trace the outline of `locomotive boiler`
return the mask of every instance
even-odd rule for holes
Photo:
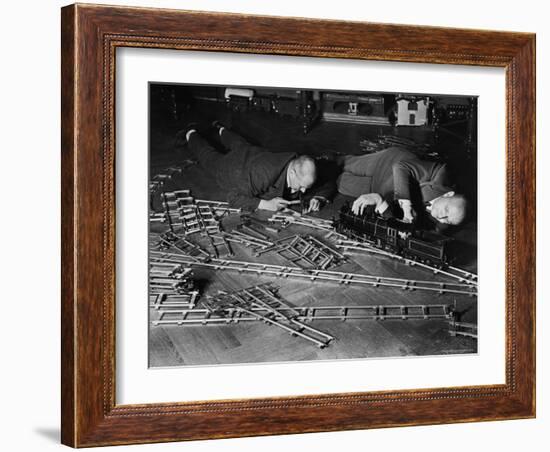
[[[449,258],[447,252],[447,245],[452,239],[435,232],[418,230],[411,224],[392,218],[384,218],[375,213],[373,206],[368,206],[363,214],[357,215],[353,213],[348,202],[340,209],[336,227],[337,231],[355,240],[366,242],[378,248],[406,258],[440,268],[446,267],[449,263]]]

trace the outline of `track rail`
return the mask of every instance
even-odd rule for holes
[[[268,285],[259,285],[231,292],[222,291],[216,296],[208,298],[202,302],[210,314],[224,317],[227,309],[236,310],[243,315],[247,315],[257,320],[280,328],[295,337],[299,337],[313,343],[321,348],[328,346],[330,342],[334,340],[333,336],[310,326],[297,318],[299,313],[278,295],[276,290]]]
[[[459,282],[477,286],[478,282],[477,275],[466,271],[456,267],[448,267],[444,269],[438,268],[428,264],[410,259],[375,247],[365,242],[361,242],[353,240],[347,240],[339,238],[336,241],[335,246],[340,249],[345,253],[368,253],[386,256],[392,259],[397,260],[411,266],[416,266],[428,269],[434,273],[444,275],[458,280]]]
[[[150,295],[150,300],[149,307],[158,310],[182,308],[194,309],[198,300],[199,292],[195,290],[193,290],[183,294],[173,294],[159,293]]]
[[[422,290],[440,293],[457,294],[477,296],[477,289],[473,284],[465,283],[425,281],[379,276],[314,269],[304,269],[297,267],[231,260],[213,259],[208,262],[198,261],[182,255],[152,251],[150,257],[152,262],[158,262],[173,263],[191,267],[199,267],[241,272],[277,277],[289,277],[314,281],[328,281],[343,284],[358,284],[376,287],[387,287],[400,288],[406,290]]]
[[[449,321],[449,332],[451,336],[464,336],[478,339],[478,329],[477,324],[455,321],[454,319]]]
[[[284,307],[278,309],[278,314],[285,317],[294,316],[295,319],[305,322],[337,320],[341,321],[356,320],[382,321],[387,320],[451,320],[453,316],[451,305],[433,305],[402,305],[398,306],[378,305],[348,306]],[[227,307],[215,313],[208,309],[197,308],[193,309],[163,309],[159,311],[159,318],[150,322],[154,325],[181,325],[231,324],[261,320],[256,314],[267,315],[273,311],[263,307],[257,307],[249,308],[250,313],[234,307]]]

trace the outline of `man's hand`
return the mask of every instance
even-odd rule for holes
[[[318,198],[316,198],[315,197],[310,199],[308,207],[301,213],[306,214],[310,212],[316,212],[320,210],[321,206],[321,200]]]
[[[412,206],[411,201],[409,200],[404,199],[400,199],[399,202],[400,206],[403,211],[403,222],[407,223],[411,223],[415,220],[416,216],[416,213]]]
[[[356,199],[352,205],[352,212],[357,215],[362,215],[364,210],[367,206],[372,205],[377,206],[383,202],[382,197],[377,193],[370,193],[368,194],[364,194],[360,196]]]
[[[277,211],[287,207],[291,202],[279,197],[277,197],[270,200],[261,200],[258,206],[258,209],[262,210]]]

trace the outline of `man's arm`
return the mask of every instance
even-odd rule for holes
[[[327,180],[318,186],[314,186],[312,189],[307,192],[308,197],[318,197],[323,199],[326,201],[331,201],[334,197],[336,193],[336,185],[335,180]]]
[[[325,204],[333,200],[337,192],[336,180],[339,173],[339,169],[334,162],[316,159],[317,175],[317,180],[313,187],[306,192],[303,198],[306,205],[311,206],[311,200],[317,199],[318,203],[317,209],[311,209],[313,210],[317,210]]]
[[[232,186],[226,187],[228,190],[226,196],[229,203],[234,207],[249,211],[253,211],[259,208],[265,208],[269,206],[260,206],[266,193],[270,190],[281,172],[285,170],[287,162],[292,158],[293,154],[274,154],[263,150],[263,152],[248,156],[245,162],[241,168],[234,168],[233,171],[237,171],[240,177],[232,177]]]
[[[394,163],[392,167],[394,187],[394,198],[397,200],[411,200],[411,185],[414,183],[419,183],[426,179],[428,172],[428,165],[433,165],[433,162],[425,162],[418,159],[411,160],[405,160]]]
[[[276,211],[285,208],[291,202],[278,197],[268,200],[258,198],[235,191],[230,191],[227,196],[227,199],[231,207],[242,209],[244,211],[251,212],[257,209],[263,210]]]
[[[403,221],[410,223],[414,221],[417,215],[412,205],[411,194],[411,187],[415,186],[419,188],[424,183],[428,183],[432,176],[436,163],[415,158],[414,159],[404,160],[394,163],[392,167],[394,187],[394,198],[398,203],[403,212]]]
[[[367,206],[375,206],[375,212],[385,218],[393,217],[393,210],[391,206],[383,198],[380,194],[376,193],[368,193],[360,196],[356,199],[352,205],[352,212],[357,215],[361,215],[364,211]]]
[[[227,192],[227,200],[231,207],[238,208],[242,209],[242,210],[251,212],[257,209],[260,201],[260,199],[248,194],[247,194],[234,190]]]
[[[432,161],[422,160],[418,158],[411,159],[395,162],[392,167],[394,186],[394,199],[411,199],[410,188],[415,184],[420,187],[427,185],[438,187],[441,192],[441,187],[446,188],[452,187],[446,164],[439,163]]]

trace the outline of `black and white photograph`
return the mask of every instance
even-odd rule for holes
[[[149,82],[149,181],[149,239],[148,354],[150,367],[194,366],[476,354],[478,350],[477,206],[478,194],[477,125],[478,97],[439,93],[382,92],[366,91],[327,90],[299,87],[195,85]]]

